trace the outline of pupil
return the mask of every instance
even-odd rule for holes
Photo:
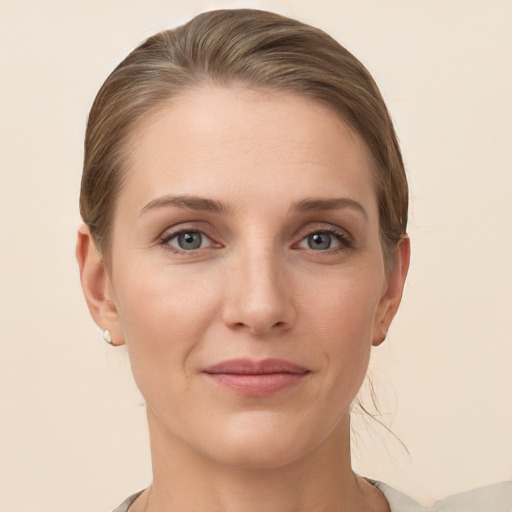
[[[183,233],[178,236],[178,243],[180,248],[190,250],[196,249],[200,248],[202,240],[200,233]]]
[[[308,237],[308,244],[311,249],[320,250],[325,249],[329,249],[331,245],[331,239],[330,235],[323,233],[316,233]]]

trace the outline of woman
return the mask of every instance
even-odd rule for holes
[[[131,53],[111,74],[96,97],[88,122],[80,206],[85,225],[79,229],[77,252],[83,290],[93,318],[104,331],[105,340],[114,345],[127,344],[135,380],[147,403],[154,481],[148,489],[129,498],[117,511],[312,511],[352,510],[356,511],[421,510],[413,501],[381,484],[354,475],[350,462],[350,406],[366,374],[371,346],[381,344],[399,305],[409,264],[409,240],[406,234],[408,197],[404,167],[390,117],[374,81],[360,62],[325,33],[290,19],[262,11],[240,10],[204,13],[178,29],[157,34]]]

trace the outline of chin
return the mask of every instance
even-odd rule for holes
[[[257,418],[253,413],[232,422],[220,430],[222,434],[217,433],[215,442],[205,439],[208,444],[210,457],[228,466],[251,470],[275,469],[292,464],[321,446],[330,433],[324,432],[321,436],[317,429],[314,437],[303,435],[313,430],[307,428],[299,421],[288,420],[270,421],[270,418]],[[213,454],[210,448],[214,447]]]

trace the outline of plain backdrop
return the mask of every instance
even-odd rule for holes
[[[324,28],[363,61],[379,83],[396,124],[410,178],[413,261],[402,307],[385,344],[373,352],[372,373],[382,404],[382,419],[405,444],[410,452],[376,423],[356,418],[354,465],[361,473],[387,482],[427,503],[450,493],[512,477],[512,208],[511,204],[512,90],[512,2],[508,0],[276,0],[215,3],[209,0],[0,0],[0,511],[77,512],[107,511],[150,482],[149,454],[143,402],[134,385],[125,351],[108,348],[89,316],[79,284],[74,245],[79,218],[77,206],[85,122],[94,95],[109,72],[140,41],[155,32],[184,22],[200,11],[218,7],[257,7],[276,11]]]

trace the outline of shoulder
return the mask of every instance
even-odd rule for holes
[[[448,497],[436,503],[432,509],[434,512],[512,512],[512,481],[507,481],[456,494]]]
[[[372,480],[371,482],[384,494],[390,505],[391,512],[512,512],[512,481],[507,481],[471,490],[453,495],[438,501],[430,508],[422,505],[408,496],[400,492],[388,485],[384,483]]]
[[[140,491],[130,496],[117,507],[113,512],[127,512],[130,506],[135,500],[143,491]]]
[[[389,504],[391,512],[423,512],[429,510],[407,495],[395,489],[384,482],[368,479],[368,481],[380,490],[384,495]]]

